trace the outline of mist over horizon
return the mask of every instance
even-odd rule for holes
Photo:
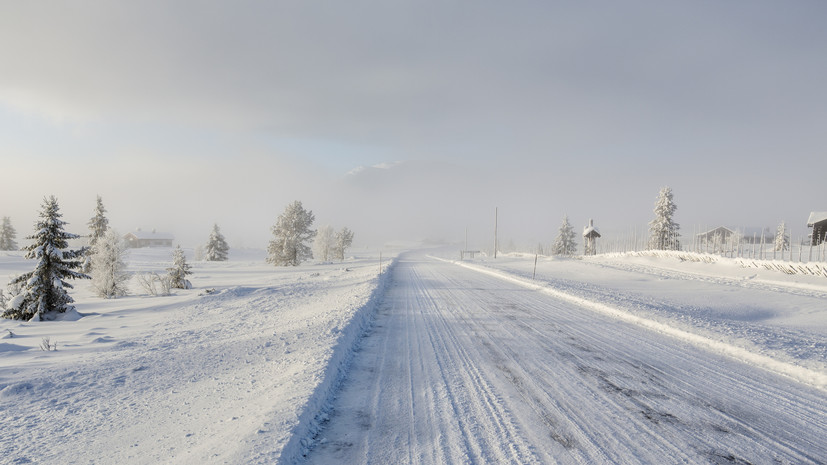
[[[772,228],[784,220],[795,236],[805,235],[809,212],[826,210],[820,180],[827,167],[823,132],[827,119],[825,4],[805,1],[792,8],[771,1],[673,4],[644,0],[627,3],[506,5],[494,2],[406,4],[365,1],[328,5],[243,2],[231,4],[178,1],[131,4],[8,4],[0,7],[0,47],[6,60],[0,78],[0,217],[10,216],[21,244],[31,232],[44,196],[56,195],[70,233],[85,234],[98,194],[102,197],[112,226],[122,234],[137,228],[169,232],[186,248],[202,244],[216,222],[233,248],[266,248],[277,216],[295,199],[316,215],[315,226],[349,227],[355,234],[355,246],[379,246],[392,240],[463,242],[468,231],[470,248],[491,247],[496,207],[500,242],[526,248],[552,241],[565,214],[578,232],[591,218],[607,237],[645,232],[659,188],[672,187],[683,236],[714,226]]]

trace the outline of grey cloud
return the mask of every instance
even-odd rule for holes
[[[825,165],[822,133],[827,120],[825,3],[812,1],[783,4],[771,1],[699,2],[370,2],[204,2],[182,1],[7,2],[0,6],[0,105],[96,127],[100,122],[118,128],[130,144],[174,158],[239,157],[257,181],[234,178],[221,188],[253,198],[259,189],[272,207],[270,223],[284,203],[298,197],[333,223],[347,223],[345,211],[359,216],[365,230],[378,218],[377,227],[421,237],[432,227],[445,234],[488,214],[495,203],[533,229],[554,229],[563,213],[590,215],[612,222],[645,222],[658,187],[672,184],[683,215],[711,216],[711,205],[730,195],[739,208],[717,207],[717,217],[760,218],[762,222],[820,207],[812,205]],[[267,150],[290,138],[331,141],[329,153],[313,159],[349,157],[362,146],[371,148],[371,160],[408,162],[339,179],[329,172],[319,176],[307,162],[285,184],[273,185],[251,165],[302,158],[302,151]],[[180,140],[198,133],[216,133],[221,147],[204,156],[203,143]],[[173,142],[144,143],[149,125],[172,135]],[[117,152],[123,142],[110,137],[97,150]],[[775,165],[781,157],[789,177],[781,177]],[[641,213],[617,212],[637,204]],[[786,193],[781,198],[770,191],[770,184]],[[217,193],[209,197],[224,206]],[[344,156],[335,148],[349,146]]]

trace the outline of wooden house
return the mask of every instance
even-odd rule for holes
[[[703,244],[719,242],[720,243],[725,243],[736,233],[727,227],[719,226],[708,231],[696,234],[697,243]]]
[[[152,231],[144,231],[140,229],[124,234],[124,240],[126,241],[127,247],[132,248],[155,247],[172,247],[174,237],[170,234],[157,232],[153,229]]]
[[[806,226],[812,228],[810,235],[812,245],[818,245],[825,241],[827,232],[827,212],[811,212]]]
[[[599,231],[594,227],[592,218],[591,220],[590,218],[588,226],[584,227],[583,235],[584,239],[584,255],[596,255],[596,239],[601,237]]]

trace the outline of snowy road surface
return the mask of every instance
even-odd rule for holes
[[[827,460],[827,397],[823,391],[691,345],[685,342],[596,313],[550,296],[489,275],[419,255],[401,257],[383,302],[378,308],[372,333],[365,337],[348,376],[334,402],[333,412],[307,458],[308,463],[822,463]]]

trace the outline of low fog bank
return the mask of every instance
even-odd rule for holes
[[[617,234],[645,234],[659,187],[671,185],[678,208],[675,217],[685,237],[691,235],[695,227],[725,225],[774,227],[783,219],[795,233],[804,234],[807,214],[817,205],[785,192],[786,198],[768,190],[752,190],[749,179],[708,176],[702,185],[686,174],[654,176],[616,168],[617,178],[592,184],[589,177],[569,174],[585,168],[576,165],[556,167],[539,162],[532,168],[486,164],[468,165],[435,161],[394,162],[352,169],[347,174],[331,173],[310,163],[278,161],[270,156],[233,159],[169,161],[155,158],[120,169],[122,162],[90,168],[70,165],[43,184],[31,183],[23,192],[3,193],[7,201],[0,216],[10,216],[21,245],[31,232],[45,194],[57,196],[69,232],[86,235],[97,195],[101,195],[111,225],[122,234],[138,228],[172,234],[183,247],[193,248],[206,242],[213,224],[217,222],[232,248],[265,248],[272,235],[270,229],[287,204],[298,199],[315,214],[315,228],[330,225],[337,229],[346,226],[355,232],[354,247],[378,246],[391,241],[423,241],[464,245],[467,236],[468,248],[490,250],[493,244],[496,211],[500,247],[526,249],[552,241],[565,214],[577,232],[592,219],[601,231]],[[731,192],[748,192],[739,198]],[[68,184],[64,179],[79,180]]]

